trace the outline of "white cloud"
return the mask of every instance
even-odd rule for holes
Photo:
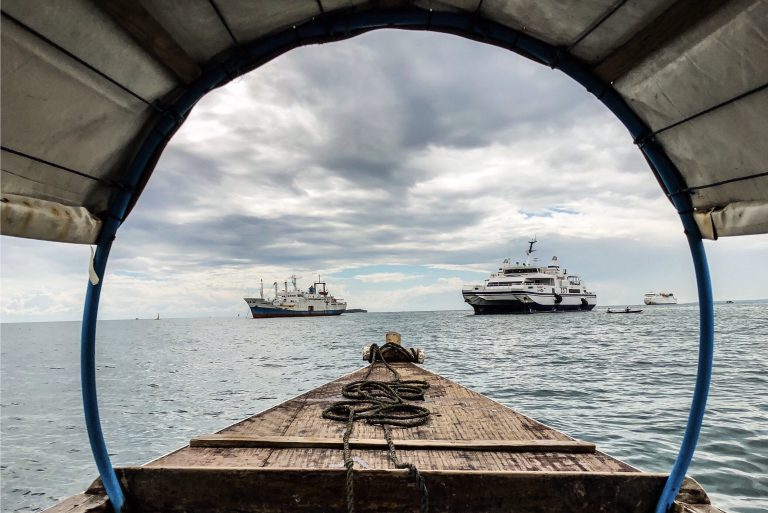
[[[430,296],[435,296],[443,294],[451,294],[457,298],[456,308],[463,308],[463,303],[460,292],[463,283],[462,279],[455,277],[441,278],[429,283],[388,291],[384,293],[378,292],[367,292],[359,294],[358,301],[368,309],[375,311],[402,311],[413,310],[414,304],[418,303],[420,299]]]
[[[445,264],[431,264],[427,265],[428,268],[455,271],[463,271],[476,273],[480,273],[487,274],[489,267],[492,268],[493,264],[485,264],[473,264],[467,265]]]
[[[413,275],[401,273],[395,273],[384,272],[378,273],[363,274],[354,276],[354,279],[366,283],[398,282],[422,278],[422,275]]]

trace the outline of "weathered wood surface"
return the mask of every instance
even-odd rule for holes
[[[111,513],[112,509],[106,496],[103,489],[98,485],[92,485],[88,492],[81,493],[68,498],[45,510],[45,513]]]
[[[610,472],[635,471],[632,467],[593,449],[595,445],[578,441],[492,400],[413,364],[401,363],[393,365],[404,379],[423,379],[431,385],[422,404],[431,411],[428,423],[416,428],[392,428],[396,448],[407,450],[407,459],[421,469],[489,471],[581,471]],[[220,431],[216,443],[210,436],[197,438],[190,446],[150,463],[149,466],[290,468],[321,469],[342,468],[341,438],[346,424],[321,418],[323,409],[335,401],[342,400],[341,391],[344,384],[361,379],[368,369],[361,369]],[[353,440],[381,440],[380,447],[352,450],[359,468],[394,469],[386,454],[382,428],[357,422],[354,429]],[[308,441],[289,447],[277,447],[263,443],[253,443],[246,440],[277,438]],[[379,364],[370,379],[390,380],[393,376]],[[309,439],[323,439],[323,443],[309,448]],[[468,447],[427,447],[463,443]],[[494,450],[491,445],[501,441],[507,445]],[[487,444],[482,451],[469,446]],[[243,443],[227,443],[227,439],[238,440],[239,436]],[[338,441],[328,448],[327,440]],[[517,444],[520,450],[509,450]],[[546,444],[555,444],[548,450]]]
[[[416,464],[427,482],[431,513],[509,513],[651,513],[667,476],[642,472],[596,450],[594,444],[581,442],[468,389],[414,365],[395,364],[403,379],[423,379],[431,384],[423,403],[432,413],[427,423],[414,429],[392,428],[394,442],[401,460]],[[141,467],[117,469],[131,511],[209,513],[345,512],[345,474],[341,445],[345,423],[322,419],[322,409],[341,399],[342,385],[363,378],[364,368],[240,422],[213,435],[200,436],[185,447]],[[381,427],[355,423],[352,454],[355,464],[355,507],[358,512],[418,510],[419,493],[407,471],[396,470],[387,455]],[[679,496],[678,513],[717,513],[696,481],[687,479]],[[86,494],[68,500],[104,508],[90,498],[102,495],[97,482]],[[62,505],[54,513],[85,513],[88,509]],[[388,380],[392,378],[383,367],[377,367],[371,379]]]
[[[724,511],[710,504],[686,504],[676,503],[672,513],[725,513]]]
[[[142,512],[195,511],[210,513],[240,512],[345,513],[345,472],[341,470],[310,471],[294,469],[186,468],[138,467],[119,469],[120,482],[128,492],[127,500],[133,510]],[[666,475],[635,472],[609,473],[556,472],[473,472],[423,471],[430,497],[430,513],[477,512],[492,513],[652,513],[657,499],[665,483]],[[378,470],[361,470],[355,474],[355,509],[360,513],[418,511],[420,495],[406,471]],[[699,486],[689,480],[685,486]]]
[[[595,444],[589,442],[573,441],[547,440],[518,441],[513,440],[398,440],[397,450],[438,450],[442,449],[453,450],[520,452],[547,452],[592,453],[596,450]],[[263,436],[255,436],[232,434],[215,434],[193,438],[190,442],[190,447],[229,448],[325,448],[343,449],[343,441],[338,438]],[[350,447],[358,449],[387,449],[387,441],[381,438],[379,439],[350,439]]]

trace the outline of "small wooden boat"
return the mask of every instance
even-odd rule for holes
[[[606,313],[611,314],[625,314],[636,313],[640,313],[644,310],[640,309],[631,309],[628,307],[622,310],[612,310],[609,308],[606,312]]]
[[[102,433],[96,390],[96,330],[99,302],[109,255],[118,230],[139,200],[165,148],[203,96],[297,47],[343,40],[379,29],[421,30],[452,34],[503,49],[565,73],[601,101],[627,129],[682,222],[695,269],[700,317],[697,377],[685,432],[669,479],[658,499],[658,513],[668,513],[694,454],[703,421],[712,373],[715,330],[711,280],[703,240],[768,232],[764,214],[768,200],[765,145],[744,143],[764,136],[764,114],[768,100],[763,88],[766,28],[765,2],[702,2],[706,6],[693,10],[694,2],[619,2],[608,10],[598,2],[530,2],[434,2],[350,0],[303,2],[198,2],[182,2],[73,2],[68,10],[56,2],[5,1],[2,6],[3,156],[0,232],[6,235],[60,242],[98,245],[91,263],[84,307],[81,340],[81,380],[85,422],[94,459],[117,511],[123,510],[123,487],[134,510],[219,511],[338,510],[338,469],[329,467],[340,451],[307,440],[323,430],[339,435],[326,418],[297,424],[305,409],[337,396],[341,380],[240,423],[254,428],[254,437],[302,436],[303,447],[190,447],[143,467],[121,470],[119,483]],[[646,511],[658,476],[611,469],[611,458],[596,452],[592,455],[605,466],[584,466],[582,453],[470,449],[461,445],[438,449],[425,442],[562,440],[567,437],[427,372],[435,387],[426,400],[436,411],[427,424],[397,435],[424,444],[408,450],[423,470],[438,511]],[[374,459],[376,449],[359,447],[357,455],[375,462],[357,473],[377,484],[364,489],[360,508],[398,510],[408,492],[401,473]],[[103,509],[105,498],[96,485],[86,499]],[[697,87],[726,65],[732,72],[719,74],[716,87]],[[456,386],[449,402],[433,394]],[[423,373],[415,365],[405,365],[403,373]],[[501,417],[508,423],[486,432]],[[722,166],[722,162],[745,162],[745,166]],[[443,433],[443,420],[456,428]]]
[[[410,428],[391,427],[397,459],[414,464],[425,482],[430,512],[607,513],[652,513],[668,475],[642,472],[597,450],[595,444],[574,439],[490,399],[410,362],[390,363],[404,384],[420,379],[429,385],[423,401],[417,402],[431,412],[425,424]],[[191,439],[189,445],[142,466],[117,468],[128,511],[167,512],[344,512],[348,510],[343,434],[346,424],[323,418],[324,408],[343,400],[342,387],[365,378],[392,383],[391,371],[379,362],[372,368],[360,369],[215,433]],[[354,487],[353,509],[358,512],[419,511],[423,498],[409,471],[394,467],[382,427],[356,422],[349,444]],[[48,513],[92,513],[111,511],[104,491],[98,479],[88,490],[49,509]],[[676,511],[691,513],[717,513],[703,489],[692,479],[687,477],[677,498]]]

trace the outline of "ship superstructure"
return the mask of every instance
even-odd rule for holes
[[[249,307],[254,318],[285,317],[314,316],[328,316],[339,315],[345,311],[347,304],[343,299],[336,298],[328,293],[326,282],[319,279],[306,291],[300,290],[297,286],[297,275],[290,276],[292,287],[289,291],[287,280],[283,284],[283,290],[279,288],[278,283],[274,281],[274,299],[265,298],[262,280],[260,298],[244,298]]]
[[[669,292],[649,292],[644,295],[644,303],[647,305],[662,305],[677,304],[677,298],[675,298],[673,293]]]
[[[463,286],[462,293],[464,300],[473,307],[475,314],[527,313],[561,311],[590,311],[597,305],[597,296],[593,291],[589,291],[577,275],[568,273],[567,269],[561,269],[557,257],[553,257],[549,266],[542,266],[532,261],[536,239],[529,241],[525,262],[521,263],[505,259],[499,269],[481,284]]]

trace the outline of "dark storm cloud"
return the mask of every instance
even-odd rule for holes
[[[484,230],[481,225],[501,200],[510,204],[509,216],[572,215],[578,211],[562,202],[596,195],[603,190],[592,174],[580,178],[578,174],[605,163],[637,170],[638,157],[631,145],[597,151],[576,127],[585,123],[595,125],[612,122],[598,102],[564,76],[503,50],[440,34],[376,32],[342,43],[301,48],[268,64],[202,101],[165,153],[141,201],[120,234],[123,239],[153,241],[153,251],[174,256],[172,266],[243,265],[253,262],[287,265],[328,266],[355,262],[390,261],[463,263],[487,259],[487,253],[517,233],[503,232],[476,243],[474,249],[450,248],[451,234]],[[434,192],[416,187],[441,173],[438,164],[429,164],[431,152],[480,151],[487,155],[494,146],[506,146],[518,154],[538,144],[542,159],[521,162],[500,152],[494,179],[488,179],[484,163],[468,160],[457,176],[467,177],[467,188],[449,183]],[[121,252],[124,265],[131,267],[146,248],[136,245]],[[539,179],[530,166],[554,172],[556,178]],[[446,166],[457,165],[448,156]]]
[[[128,219],[129,225],[144,220],[151,219],[165,212],[170,204],[177,205],[194,206],[205,190],[221,183],[225,170],[223,161],[217,159],[215,155],[203,155],[181,147],[171,146],[164,154],[160,165],[155,170],[138,202],[133,214]]]
[[[482,213],[468,211],[419,214],[380,202],[368,211],[360,213],[352,220],[345,220],[342,216],[321,218],[312,216],[293,215],[274,219],[233,214],[185,224],[172,224],[160,219],[124,226],[120,239],[145,240],[156,254],[178,253],[173,257],[173,265],[179,267],[221,265],[235,266],[274,263],[320,267],[338,265],[341,254],[344,261],[369,261],[373,259],[414,262],[424,258],[442,260],[440,250],[421,249],[415,254],[412,248],[404,249],[400,246],[410,240],[418,246],[461,225],[473,225]],[[117,265],[131,269],[136,258],[145,253],[145,247],[128,247],[121,248]],[[404,236],[406,226],[409,232]]]
[[[466,148],[480,147],[512,138],[527,138],[553,127],[573,124],[579,118],[597,115],[602,107],[595,101],[585,103],[586,93],[563,76],[499,48],[483,47],[451,36],[415,33],[401,40],[381,31],[344,43],[344,49],[328,45],[300,49],[288,55],[288,65],[302,73],[301,79],[291,84],[280,82],[286,95],[314,112],[325,137],[320,144],[308,143],[303,149],[313,162],[358,184],[375,186],[385,183],[392,188],[407,187],[419,178],[418,171],[400,169],[404,156],[430,145]],[[256,72],[267,78],[272,67],[286,65],[276,61]]]

